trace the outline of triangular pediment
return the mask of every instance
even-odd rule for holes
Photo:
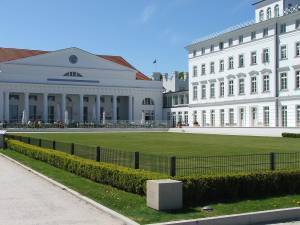
[[[4,63],[11,64],[29,65],[38,66],[44,66],[63,67],[76,68],[103,69],[110,70],[131,71],[135,70],[127,66],[121,65],[117,63],[100,56],[93,54],[78,48],[74,47],[70,48],[54,51],[42,54],[35,55],[13,60]]]

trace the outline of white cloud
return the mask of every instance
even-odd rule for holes
[[[141,23],[147,23],[152,17],[155,13],[156,11],[156,7],[153,5],[149,5],[145,7],[142,13],[141,18]]]

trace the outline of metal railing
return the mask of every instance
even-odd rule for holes
[[[300,152],[271,153],[215,156],[186,156],[173,157],[142,153],[137,151],[133,152],[110,148],[97,146],[88,146],[79,144],[60,142],[53,140],[48,140],[16,135],[7,134],[6,138],[20,141],[29,144],[45,148],[56,150],[87,159],[114,164],[126,167],[156,172],[173,176],[209,175],[217,175],[243,173],[256,173],[269,171],[282,170],[300,169]]]

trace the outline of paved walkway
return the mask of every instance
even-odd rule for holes
[[[0,224],[3,225],[120,225],[124,223],[99,210],[65,191],[35,175],[1,156],[0,157]]]

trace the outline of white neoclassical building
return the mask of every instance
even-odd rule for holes
[[[162,114],[162,82],[151,80],[119,56],[96,55],[77,48],[69,48],[50,52],[44,51],[4,48],[0,48],[0,121],[6,121],[12,123],[17,123],[40,120],[45,122],[64,121],[68,116],[68,121],[79,122],[99,122],[104,119],[109,121],[117,121],[121,120],[132,121],[151,120],[161,120]]]
[[[196,41],[186,47],[189,53],[189,111],[190,125],[197,121],[201,127],[300,127],[300,0],[258,0],[253,4],[256,8],[255,20],[245,24],[232,27],[222,32],[214,34]]]

